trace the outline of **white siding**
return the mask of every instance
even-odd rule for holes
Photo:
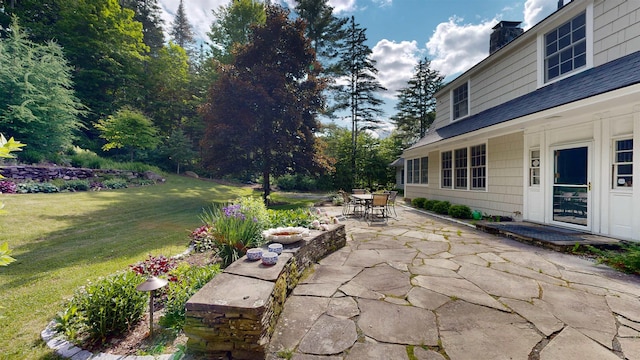
[[[472,208],[492,215],[513,216],[515,211],[522,212],[523,196],[523,169],[522,171],[524,140],[522,132],[491,138],[487,142],[487,191],[466,190],[444,189],[440,188],[440,151],[433,151],[429,153],[429,187],[406,185],[405,198],[411,199],[421,197],[437,200],[445,200],[455,204],[467,205]],[[461,147],[478,145],[478,142],[469,142],[445,150],[453,150]]]
[[[560,12],[550,18],[547,23],[535,27],[515,41],[455,80],[442,91],[437,98],[436,115],[433,127],[437,128],[451,124],[450,99],[450,91],[466,81],[470,81],[470,114],[474,115],[508,101],[524,95],[537,89],[538,69],[538,38],[557,26],[570,19],[589,5],[590,1],[575,1],[582,8],[566,13]],[[634,52],[640,51],[640,1],[610,0],[596,0],[593,7],[593,65],[598,66]]]

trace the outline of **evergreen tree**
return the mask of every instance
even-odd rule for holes
[[[36,161],[54,158],[56,154],[70,147],[76,131],[80,126],[79,115],[83,114],[84,108],[74,94],[70,66],[67,62],[60,46],[52,41],[44,45],[34,43],[28,39],[26,34],[15,21],[10,28],[10,38],[0,39],[0,128],[6,133],[21,139],[29,139],[29,148],[21,153],[20,157],[28,156],[30,161]]]
[[[346,35],[345,32],[345,26],[348,22],[348,18],[339,18],[333,15],[333,8],[328,4],[328,0],[298,0],[295,9],[299,17],[305,20],[307,24],[306,29],[306,35],[311,41],[314,49],[319,60],[323,65],[324,73],[331,74],[336,70],[334,62],[342,45],[342,41]]]
[[[250,26],[254,24],[259,25],[263,25],[266,19],[265,8],[263,4],[254,0],[235,0],[226,6],[222,6],[216,11],[212,11],[216,19],[212,24],[208,36],[212,44],[211,47],[213,58],[224,64],[230,63],[233,59],[232,50],[234,46],[247,44],[251,32]]]
[[[133,10],[135,14],[133,19],[143,24],[143,42],[150,48],[151,54],[156,54],[164,45],[163,21],[161,17],[161,9],[156,0],[122,0],[122,7]]]
[[[377,70],[375,60],[371,59],[371,50],[366,43],[366,30],[355,23],[355,19],[351,16],[347,29],[345,45],[341,50],[338,65],[339,73],[344,79],[346,84],[335,87],[337,93],[335,97],[335,110],[348,110],[351,122],[352,142],[352,148],[351,171],[353,179],[357,182],[357,166],[358,136],[361,131],[377,129],[381,121],[379,116],[383,114],[381,107],[383,101],[378,97],[378,93],[386,90],[376,78]]]
[[[185,11],[184,6],[183,0],[180,0],[179,6],[176,13],[174,20],[171,27],[170,34],[171,38],[173,42],[185,49],[187,53],[191,55],[193,45],[195,42],[193,29],[188,19]]]
[[[426,58],[419,61],[415,68],[414,73],[407,86],[399,91],[398,98],[398,102],[394,108],[399,112],[390,119],[395,123],[397,129],[404,135],[407,147],[411,145],[424,136],[435,118],[435,108],[436,106],[434,94],[442,87],[444,77],[439,74],[439,72],[430,68],[430,61]]]

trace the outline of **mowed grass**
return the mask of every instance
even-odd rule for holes
[[[189,232],[201,224],[199,217],[203,208],[211,205],[212,201],[225,201],[252,194],[252,189],[227,186],[201,180],[169,175],[166,183],[160,185],[96,192],[0,195],[7,213],[0,215],[0,243],[8,241],[13,257],[18,260],[6,267],[0,267],[0,359],[56,359],[55,355],[40,338],[40,333],[62,308],[64,301],[72,296],[75,290],[89,281],[126,269],[129,265],[145,259],[148,254],[171,256],[187,250]]]

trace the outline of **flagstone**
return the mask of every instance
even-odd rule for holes
[[[539,255],[529,251],[520,251],[516,252],[507,252],[499,253],[500,257],[512,263],[531,270],[535,272],[545,274],[556,278],[560,278],[561,274],[557,266],[553,263],[545,259]]]
[[[408,359],[408,357],[405,346],[392,344],[368,343],[356,343],[345,358],[345,360],[381,360],[398,359],[396,360]]]
[[[515,299],[501,298],[499,300],[528,321],[532,323],[537,329],[545,335],[549,336],[560,330],[564,327],[564,323],[555,317],[554,315],[547,311],[535,301],[532,303]]]
[[[282,350],[295,348],[302,339],[305,333],[311,328],[314,323],[327,309],[329,305],[330,299],[328,298],[301,296],[289,296],[286,302],[275,328],[270,344],[271,350],[276,352]]]
[[[436,318],[433,312],[420,308],[409,306],[403,306],[365,299],[359,299],[358,303],[361,310],[361,314],[358,320],[358,326],[364,334],[380,342],[413,345],[423,345],[436,346],[438,343],[438,334]]]
[[[630,320],[636,322],[640,322],[640,300],[638,297],[634,297],[627,295],[622,294],[618,296],[613,296],[609,295],[605,296],[606,301],[612,311],[617,314],[621,315]]]
[[[438,317],[440,336],[445,350],[450,359],[492,360],[499,359],[527,359],[531,351],[542,338],[535,330],[529,327],[527,321],[515,314],[496,310],[462,301],[451,301],[435,311]]]
[[[352,320],[337,318],[327,315],[321,315],[308,332],[304,336],[298,347],[298,351],[309,354],[320,355],[331,355],[338,354],[353,346],[357,339],[357,333],[355,324]]]
[[[327,310],[327,314],[337,318],[343,318],[347,319],[359,315],[360,311],[357,303],[353,298],[349,297],[343,297],[341,298],[332,298],[329,303]]]
[[[443,277],[462,278],[457,272],[448,269],[437,267],[425,265],[418,266],[410,266],[408,270],[411,274],[416,275],[422,275]]]
[[[568,360],[619,360],[621,359],[575,329],[567,327],[544,347],[540,353],[540,360],[555,360],[559,359]],[[578,351],[575,349],[581,349]]]
[[[411,305],[429,310],[434,310],[438,308],[448,302],[451,301],[450,297],[441,294],[421,287],[415,287],[410,290],[407,296],[407,300],[411,303]]]
[[[476,285],[491,295],[528,301],[539,296],[539,287],[536,281],[496,270],[486,267],[482,267],[469,264],[465,264],[458,270],[458,274]]]
[[[395,269],[386,264],[385,264],[374,267],[365,269],[359,274],[352,279],[349,283],[353,283],[358,284],[367,289],[387,295],[398,297],[404,297],[412,287],[410,281],[409,274]]]
[[[452,298],[457,298],[476,304],[490,307],[501,310],[507,311],[504,305],[500,303],[477,286],[465,279],[447,278],[443,278],[419,275],[412,279],[413,284],[448,296]]]
[[[623,352],[628,360],[640,360],[640,338],[619,338],[618,340]]]

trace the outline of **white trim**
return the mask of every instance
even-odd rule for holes
[[[450,123],[456,122],[464,119],[471,116],[471,82],[468,78],[464,83],[457,86],[451,89],[449,94],[450,104]],[[467,89],[467,114],[463,116],[457,117],[459,118],[454,118],[454,91],[459,88],[465,85],[466,83]]]

